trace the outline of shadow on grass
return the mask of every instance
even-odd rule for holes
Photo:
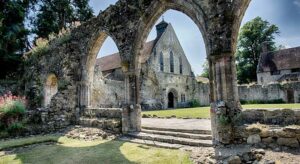
[[[128,160],[124,155],[121,148],[124,142],[118,141],[101,141],[93,142],[70,140],[72,142],[61,142],[64,144],[60,144],[60,139],[58,139],[56,144],[51,144],[41,143],[37,145],[33,145],[26,147],[15,148],[12,154],[0,157],[0,163],[9,163],[13,162],[22,163],[38,163],[42,164],[55,163],[89,163],[102,163],[106,164],[117,163],[131,164],[135,162],[133,162]]]

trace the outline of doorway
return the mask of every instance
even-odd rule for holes
[[[174,108],[175,107],[174,102],[174,98],[175,100],[174,95],[172,92],[169,92],[168,95],[168,108]]]

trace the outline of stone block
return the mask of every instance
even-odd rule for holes
[[[250,135],[247,139],[247,144],[256,144],[261,142],[261,137],[257,134],[253,134],[255,135]]]
[[[239,156],[231,156],[233,157],[229,157],[228,162],[228,164],[241,164],[241,160]]]
[[[277,140],[277,144],[281,146],[286,146],[295,148],[299,148],[299,143],[297,139],[295,138],[278,138]]]

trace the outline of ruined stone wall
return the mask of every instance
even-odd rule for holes
[[[263,72],[257,73],[258,84],[261,85],[267,85],[271,83],[276,83],[279,78],[286,74],[290,74],[291,72],[291,70],[280,70],[280,74],[278,75],[271,75],[271,72]]]
[[[209,106],[210,104],[210,98],[209,100],[210,96],[209,85],[208,83],[197,83],[196,87],[195,98],[199,102],[201,106]]]
[[[264,86],[260,85],[246,85],[238,86],[240,99],[242,100],[249,101],[257,100],[268,101],[278,100],[281,99],[285,102],[289,102],[288,97],[288,90],[291,90],[293,95],[292,96],[294,100],[295,101],[290,103],[298,103],[300,102],[299,98],[300,92],[300,82],[294,82],[296,83],[276,84],[272,84]]]
[[[92,91],[91,100],[91,106],[94,107],[109,108],[107,107],[114,108],[121,107],[125,100],[125,91],[124,86],[125,88],[124,81],[117,81],[103,78],[101,79],[94,79],[93,87]]]
[[[239,142],[246,142],[249,144],[264,144],[272,148],[280,146],[285,146],[295,148],[299,148],[300,144],[300,109],[251,109],[247,110],[243,110],[237,121],[239,123],[235,123],[235,140]]]
[[[292,83],[277,84],[261,85],[242,85],[238,86],[239,99],[242,101],[253,101],[264,102],[281,101],[281,100],[287,103],[300,103],[300,82],[296,82]],[[198,89],[196,93],[196,96],[199,101],[201,105],[206,105],[207,107],[210,103],[209,102],[209,84],[204,84],[198,83],[197,86]],[[292,95],[293,102],[288,101],[288,90],[290,90]]]
[[[31,123],[34,123],[41,128],[49,131],[62,128],[69,125],[77,122],[79,113],[77,92],[78,86],[78,81],[81,77],[78,73],[79,61],[79,56],[73,55],[71,50],[77,46],[70,42],[71,36],[68,33],[60,38],[54,40],[49,43],[49,45],[39,47],[33,51],[26,55],[25,68],[25,73],[23,79],[25,83],[25,93],[29,103],[28,109],[31,116],[37,116],[35,117],[29,117]],[[50,74],[53,74],[57,77],[58,91],[51,99],[49,106],[45,107],[44,104],[45,90],[47,78]]]

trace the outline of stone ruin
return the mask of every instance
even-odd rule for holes
[[[93,122],[89,124],[99,124],[116,131],[122,131],[122,133],[137,132],[141,130],[141,109],[139,95],[141,66],[139,62],[140,54],[147,37],[156,21],[166,10],[173,9],[179,11],[189,16],[197,25],[203,36],[210,68],[209,72],[211,79],[209,86],[210,91],[211,113],[212,131],[214,143],[221,143],[225,144],[232,143],[239,136],[235,133],[237,128],[234,119],[242,113],[238,93],[235,60],[235,53],[237,42],[237,38],[241,21],[250,1],[251,0],[205,0],[201,1],[183,0],[121,0],[98,15],[74,29],[68,34],[51,42],[48,47],[36,54],[32,53],[27,59],[26,72],[24,79],[26,83],[25,90],[31,109],[30,114],[33,123],[40,122],[40,129],[47,131],[60,129],[69,125],[84,122],[83,117],[90,116],[104,118],[101,122]],[[102,109],[99,115],[94,113],[91,104],[91,88],[93,83],[95,63],[97,54],[107,36],[113,38],[119,50],[123,70],[125,77],[125,99],[120,109]],[[57,92],[53,97],[48,98],[53,92],[44,92],[49,86],[46,79],[54,75],[57,79]],[[222,124],[223,117],[231,122]],[[51,84],[50,88],[56,85]]]

